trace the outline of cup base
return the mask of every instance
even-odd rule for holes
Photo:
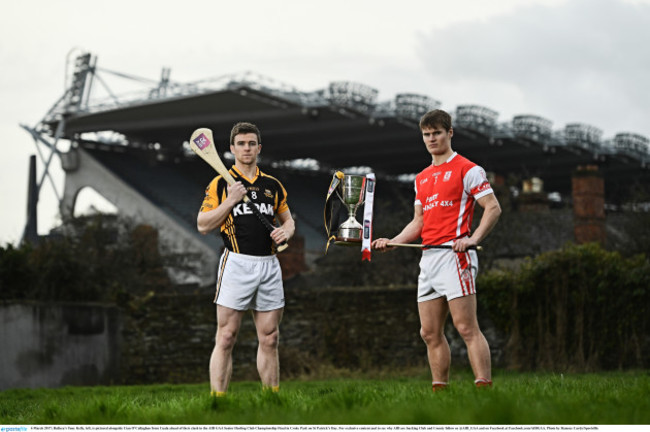
[[[362,239],[362,235],[361,228],[343,228],[339,227],[338,233],[336,237],[336,241],[345,242],[349,242],[360,243]]]
[[[338,244],[357,244],[361,243],[361,239],[355,238],[349,238],[337,236],[334,241]]]

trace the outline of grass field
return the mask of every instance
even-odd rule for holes
[[[450,388],[442,393],[432,393],[427,376],[402,378],[396,377],[377,379],[341,379],[312,381],[298,380],[283,382],[279,394],[263,392],[258,382],[232,382],[228,397],[217,399],[210,398],[208,384],[104,387],[69,387],[58,389],[25,389],[0,392],[0,425],[79,424],[184,424],[220,424],[224,425],[251,424],[349,425],[356,424],[394,425],[423,424],[481,424],[496,425],[519,424],[650,424],[650,373],[646,371],[569,375],[496,372],[495,386],[490,390],[474,389],[470,373],[454,373]]]

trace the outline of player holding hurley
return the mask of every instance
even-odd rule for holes
[[[217,330],[214,349],[210,361],[210,380],[212,396],[222,396],[226,393],[232,372],[232,353],[244,314],[251,309],[259,342],[257,357],[257,366],[264,389],[279,391],[279,359],[278,355],[279,327],[285,303],[281,271],[274,244],[282,244],[291,238],[295,231],[295,224],[288,207],[286,190],[278,180],[260,171],[257,165],[257,157],[261,150],[260,132],[256,126],[250,123],[237,123],[232,129],[230,137],[230,150],[235,157],[235,164],[230,171],[236,182],[230,186],[221,175],[214,178],[207,188],[204,200],[197,219],[197,228],[203,235],[219,228],[225,245],[218,269],[215,302],[217,306]],[[262,215],[273,225],[276,218],[282,225],[269,232],[247,205],[256,205]],[[247,193],[251,203],[241,201]]]
[[[410,243],[421,237],[424,244],[441,245],[452,245],[452,249],[425,249],[422,255],[418,280],[418,307],[421,325],[420,333],[427,347],[427,354],[432,376],[432,387],[434,391],[443,389],[448,385],[451,353],[444,331],[447,315],[451,313],[453,324],[465,342],[477,387],[491,386],[491,363],[489,346],[478,325],[475,281],[478,270],[478,258],[476,252],[468,248],[479,244],[495,226],[501,213],[501,208],[482,168],[452,150],[451,141],[453,134],[451,115],[442,110],[434,110],[425,114],[420,121],[420,128],[425,145],[432,158],[432,164],[416,176],[415,189],[414,218],[393,239],[379,238],[372,242],[373,248],[382,251],[390,250],[389,243]],[[475,202],[485,210],[476,231],[470,233]]]

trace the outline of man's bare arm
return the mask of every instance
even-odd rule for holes
[[[495,195],[492,193],[478,199],[477,202],[484,210],[481,220],[477,228],[470,237],[461,238],[454,242],[453,250],[457,252],[465,252],[469,246],[477,246],[492,230],[496,224],[502,212],[500,205]]]
[[[411,222],[405,226],[399,234],[391,239],[383,238],[379,238],[373,241],[372,248],[377,250],[384,251],[389,250],[394,248],[386,246],[389,243],[410,243],[420,238],[423,226],[423,213],[422,206],[416,205],[414,208],[414,216]]]
[[[281,226],[275,229],[271,234],[272,239],[276,244],[280,244],[284,242],[289,240],[294,235],[295,231],[295,223],[289,210],[285,211],[285,212],[277,214],[276,216],[281,225]]]
[[[235,184],[229,185],[227,189],[228,191],[226,200],[214,209],[206,212],[199,212],[197,219],[197,228],[200,233],[205,235],[219,227],[223,224],[235,205],[241,201],[246,193],[246,189],[241,182],[236,182]]]

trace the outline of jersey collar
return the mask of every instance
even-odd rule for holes
[[[260,172],[259,167],[256,167],[256,169],[255,176],[251,179],[249,179],[245,176],[241,172],[234,164],[232,168],[233,173],[238,177],[247,181],[252,184],[253,183],[254,183],[259,176]]]
[[[452,160],[457,154],[457,152],[455,150],[446,161],[439,165],[435,165],[433,159],[432,162],[432,166],[440,166],[448,163],[452,161]]]

